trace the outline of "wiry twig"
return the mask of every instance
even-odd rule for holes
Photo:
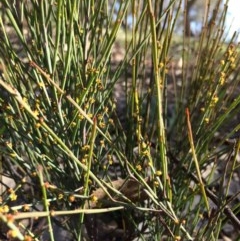
[[[232,223],[235,229],[240,230],[240,221],[232,211],[231,208],[227,205],[226,204],[223,208],[223,212]],[[189,173],[186,167],[184,167],[178,159],[170,152],[168,154],[170,158],[174,161],[174,163],[181,167],[184,172],[187,173],[196,184],[199,184],[199,180],[198,180],[197,176],[192,173]],[[208,189],[210,188],[205,187],[205,191],[208,198],[210,198],[212,202],[216,205],[220,204],[219,203],[217,196],[210,190]]]

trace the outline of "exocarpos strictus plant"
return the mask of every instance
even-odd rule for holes
[[[239,52],[236,34],[227,38],[225,27],[228,1],[206,1],[200,31],[195,35],[189,31],[189,11],[195,1],[129,1],[102,1],[71,1],[1,0],[0,19],[0,72],[0,124],[1,188],[0,216],[1,220],[1,240],[94,240],[221,240],[227,236],[233,239],[238,238],[240,227],[237,185],[239,176],[239,69]]]

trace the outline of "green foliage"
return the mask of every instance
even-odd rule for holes
[[[78,1],[39,1],[33,0],[12,2],[3,0],[0,20],[1,42],[0,56],[1,60],[0,95],[0,139],[2,187],[7,187],[1,193],[0,219],[9,228],[1,231],[11,237],[16,237],[20,240],[40,240],[47,232],[50,240],[57,240],[55,227],[64,229],[71,240],[104,240],[111,234],[113,240],[121,230],[121,240],[219,240],[226,223],[230,223],[234,228],[239,229],[237,194],[229,200],[230,186],[234,184],[234,176],[238,171],[239,140],[234,143],[227,140],[239,130],[239,110],[240,96],[236,93],[239,86],[238,66],[240,61],[238,46],[235,42],[235,34],[228,43],[223,32],[227,6],[220,11],[217,5],[211,18],[205,18],[200,36],[188,37],[176,34],[176,26],[184,15],[181,1],[139,1]],[[49,231],[38,229],[28,223],[19,225],[17,219],[24,219],[45,217]],[[5,177],[13,178],[15,185],[12,190],[4,183]],[[117,221],[113,232],[109,223],[104,221],[108,217]],[[114,58],[114,51],[120,51],[124,53],[120,62]],[[131,26],[124,27],[131,15]],[[216,170],[220,170],[224,174],[218,176]],[[101,224],[91,228],[100,220]],[[119,172],[114,167],[117,163]]]

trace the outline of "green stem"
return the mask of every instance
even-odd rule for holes
[[[148,0],[148,7],[150,15],[150,19],[152,38],[152,50],[153,56],[154,74],[155,82],[157,90],[157,100],[158,106],[157,110],[158,118],[158,139],[160,150],[160,163],[162,164],[163,182],[163,186],[164,190],[162,191],[166,192],[166,193],[168,197],[172,196],[168,181],[168,166],[166,154],[166,148],[165,131],[163,115],[163,105],[162,107],[163,100],[163,96],[162,98],[163,92],[163,81],[160,77],[158,63],[158,49],[157,44],[156,29],[156,25],[155,18],[152,6],[151,0]]]
[[[51,219],[51,215],[49,209],[49,203],[47,199],[47,193],[45,185],[43,178],[43,168],[42,166],[38,166],[38,173],[41,186],[42,190],[43,197],[43,201],[47,216],[48,223],[49,227],[48,226],[50,236],[50,240],[53,241],[54,241],[53,229]]]
[[[210,216],[210,209],[206,193],[203,181],[202,182],[201,172],[199,166],[197,157],[195,149],[194,144],[192,133],[192,130],[190,120],[190,114],[188,108],[186,110],[187,121],[188,131],[188,135],[191,149],[197,173],[197,174],[199,181],[200,190],[203,196],[205,204],[207,208],[208,213]]]

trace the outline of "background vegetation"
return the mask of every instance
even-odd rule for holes
[[[197,1],[114,1],[98,0],[84,1],[68,0],[47,1],[25,0],[14,1],[2,0],[0,24],[1,35],[0,120],[1,175],[2,183],[0,215],[2,239],[37,240],[220,240],[227,236],[237,241],[240,229],[238,195],[240,191],[232,191],[239,179],[239,80],[239,51],[235,35],[226,40],[225,23],[228,5],[221,1],[205,1],[200,31],[196,33],[192,30],[190,10]],[[6,182],[6,177],[13,181],[12,185]]]

